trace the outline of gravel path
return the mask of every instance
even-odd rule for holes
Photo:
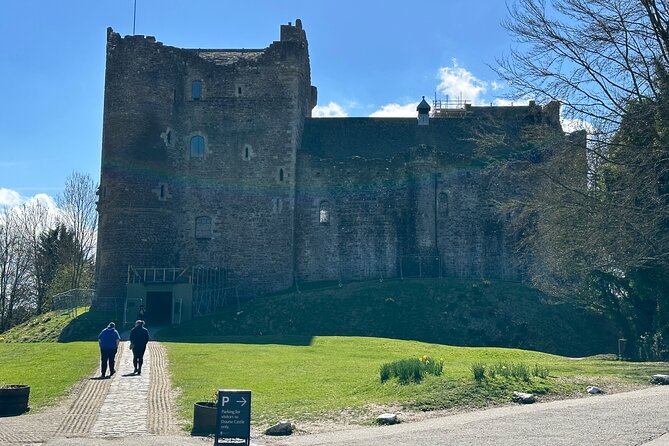
[[[141,444],[149,444],[158,438],[163,438],[163,443],[170,443],[162,436],[172,436],[176,444],[187,444],[191,439],[179,427],[174,415],[174,401],[168,374],[164,348],[158,342],[150,342],[145,355],[142,375],[133,375],[132,355],[127,342],[121,342],[116,361],[116,374],[110,379],[89,379],[76,386],[67,400],[58,407],[51,408],[42,413],[12,417],[0,418],[0,445],[33,444],[75,444],[83,439],[83,444],[101,443],[105,440],[127,438],[137,440],[138,435],[144,437]],[[99,368],[95,376],[100,374]]]

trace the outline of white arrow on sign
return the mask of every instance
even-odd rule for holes
[[[243,398],[245,397],[241,397],[241,401],[239,400],[236,402],[241,403],[242,406],[246,404],[247,401]]]

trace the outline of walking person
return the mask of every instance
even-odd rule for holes
[[[143,358],[149,339],[149,332],[144,326],[145,322],[142,320],[137,320],[134,327],[131,331],[129,336],[131,348],[133,352],[133,357],[134,373],[140,375],[143,363]]]
[[[144,305],[140,305],[137,317],[136,318],[137,320],[141,320],[145,322],[145,324],[148,320],[147,319],[147,314]]]
[[[100,378],[105,378],[108,365],[110,373],[109,377],[115,374],[115,358],[120,340],[120,336],[118,332],[115,328],[115,322],[110,322],[106,328],[101,332],[98,338],[101,356],[101,374]]]

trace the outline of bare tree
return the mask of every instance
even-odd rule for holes
[[[55,216],[51,209],[42,201],[37,199],[33,199],[14,211],[17,216],[18,234],[21,238],[26,250],[30,265],[30,270],[32,289],[35,299],[36,312],[39,314],[46,310],[48,283],[48,279],[43,262],[39,261],[42,234],[55,226]]]
[[[61,211],[65,225],[74,233],[75,255],[72,261],[72,275],[71,288],[79,288],[82,282],[82,277],[86,269],[93,260],[94,255],[97,225],[96,196],[97,185],[88,174],[74,172],[67,178],[64,192],[57,199],[57,203]]]
[[[28,206],[24,205],[19,208],[5,208],[0,216],[0,332],[25,319],[34,305],[34,287],[33,276],[31,275],[32,259],[29,239],[24,232],[27,226],[25,218]]]
[[[617,130],[630,102],[656,98],[658,93],[654,82],[656,62],[669,64],[669,44],[667,22],[669,15],[669,3],[665,0],[518,0],[509,7],[509,16],[504,25],[516,39],[518,46],[511,50],[509,57],[498,60],[498,74],[513,87],[512,98],[533,97],[542,102],[557,100],[564,105],[564,112],[567,117],[588,121],[599,132],[609,136]]]
[[[569,295],[578,284],[587,296],[597,296],[588,303],[604,307],[629,322],[629,332],[637,336],[646,331],[653,331],[658,356],[669,356],[669,240],[669,44],[669,0],[518,0],[509,7],[509,18],[504,24],[517,39],[518,45],[507,58],[499,61],[498,73],[513,87],[515,97],[533,97],[541,101],[558,100],[563,104],[564,116],[588,124],[587,157],[580,159],[568,154],[576,148],[554,151],[549,140],[535,138],[534,147],[550,155],[547,162],[536,164],[526,162],[523,169],[507,167],[521,180],[517,200],[506,200],[504,205],[514,214],[523,256],[529,260],[541,259],[529,273],[536,285]]]

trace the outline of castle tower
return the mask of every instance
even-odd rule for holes
[[[217,50],[176,48],[163,45],[151,37],[119,35],[108,29],[101,181],[97,284],[98,295],[124,297],[129,267],[187,268],[191,267],[224,269],[230,285],[247,294],[274,291],[292,286],[294,263],[293,238],[296,152],[301,142],[304,121],[315,104],[316,89],[311,86],[308,47],[305,33],[299,20],[295,24],[281,25],[280,40],[263,49]]]
[[[99,222],[97,253],[97,296],[102,297],[124,297],[129,265],[156,266],[175,257],[174,232],[174,204],[171,193],[169,154],[170,145],[165,143],[164,132],[175,117],[175,86],[179,84],[181,71],[177,61],[164,54],[165,49],[151,37],[133,36],[122,38],[109,27],[107,31],[107,61],[106,65],[101,174],[98,206]]]

